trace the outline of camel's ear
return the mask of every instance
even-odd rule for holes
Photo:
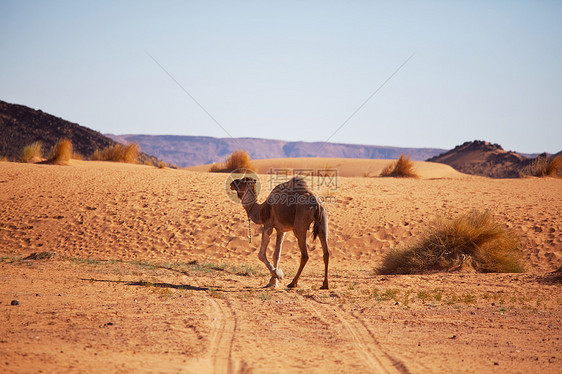
[[[256,182],[256,180],[250,177],[246,177],[242,180],[244,181],[251,184],[255,184]]]

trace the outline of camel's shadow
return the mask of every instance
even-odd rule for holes
[[[227,294],[232,293],[232,294],[241,293],[253,293],[261,291],[270,292],[278,292],[280,293],[293,291],[293,289],[285,287],[274,288],[265,286],[244,286],[238,287],[234,285],[230,286],[218,285],[208,286],[210,287],[202,286],[196,286],[188,284],[174,284],[163,282],[150,282],[141,280],[139,281],[128,281],[103,279],[81,278],[81,280],[91,282],[108,283],[121,284],[129,286],[144,287],[150,287],[166,289],[201,291],[219,292]]]
[[[142,281],[138,281],[136,282],[125,282],[126,285],[133,286],[143,286],[141,287],[151,286],[159,288],[168,288],[182,290],[207,291],[210,290],[208,287],[193,286],[188,284],[183,284],[179,285],[167,283],[150,283]]]
[[[92,282],[109,283],[122,284],[130,286],[147,287],[168,288],[182,290],[204,291],[208,291],[211,289],[207,287],[194,286],[187,284],[182,284],[178,285],[169,283],[155,283],[143,281],[123,281],[117,280],[95,279],[91,279],[81,278],[81,280]]]
[[[287,288],[275,288],[259,286],[245,286],[241,287],[231,286],[219,286],[217,285],[209,287],[203,286],[196,286],[188,284],[174,284],[163,282],[150,282],[141,280],[139,281],[133,281],[113,280],[105,279],[81,278],[81,280],[91,282],[108,283],[121,284],[129,286],[144,287],[167,288],[171,289],[201,291],[211,291],[229,293],[244,292],[267,291],[276,292],[292,290]]]

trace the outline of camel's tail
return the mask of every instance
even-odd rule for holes
[[[313,235],[313,240],[315,240],[320,233],[323,233],[327,240],[328,230],[328,219],[326,210],[324,206],[318,201],[315,210],[314,218]]]

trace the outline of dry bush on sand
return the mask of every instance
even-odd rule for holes
[[[70,140],[66,139],[60,139],[51,150],[51,154],[49,158],[48,163],[54,163],[52,164],[62,165],[67,164],[71,157],[73,153],[73,146]]]
[[[495,222],[489,212],[482,212],[474,211],[469,214],[464,215],[452,220],[439,220],[431,230],[417,243],[408,248],[400,249],[393,249],[387,254],[379,271],[382,274],[412,274],[436,271],[452,271],[466,267],[471,268],[479,272],[524,272],[519,249],[520,241],[518,237]]]
[[[210,172],[231,172],[238,169],[247,169],[252,171],[256,171],[255,167],[251,161],[249,154],[244,150],[236,150],[227,158],[223,164],[213,164],[210,169]]]
[[[539,156],[521,173],[523,177],[529,176],[544,177],[562,177],[562,155],[559,155],[553,158],[543,157]]]
[[[92,160],[107,161],[130,163],[137,163],[140,150],[140,146],[136,143],[132,143],[125,145],[117,143],[118,144],[111,145],[101,150],[95,150],[91,157]]]
[[[42,161],[42,158],[43,154],[42,150],[43,146],[41,141],[37,141],[33,143],[24,147],[21,157],[21,161],[25,163],[35,162]]]
[[[81,154],[77,152],[73,152],[71,158],[71,159],[78,160],[83,160],[84,158]]]
[[[402,154],[397,161],[393,162],[385,167],[381,172],[380,176],[385,177],[416,178],[419,176],[415,172],[415,168],[414,163],[410,160],[409,156]]]
[[[125,150],[123,158],[124,162],[129,163],[137,163],[138,158],[140,153],[140,146],[136,143],[132,143],[125,146]]]

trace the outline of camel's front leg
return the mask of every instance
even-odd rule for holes
[[[269,284],[265,287],[277,287],[277,278],[274,266],[268,261],[267,256],[267,249],[272,232],[273,228],[269,227],[264,227],[262,234],[262,240],[260,249],[258,257],[266,266],[272,275]]]

